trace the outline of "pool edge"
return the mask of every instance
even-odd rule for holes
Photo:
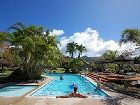
[[[55,79],[49,76],[45,76],[45,77],[49,77],[50,79],[48,82],[40,86],[36,89],[32,91],[24,97],[38,97],[36,96],[31,96],[31,94],[32,94],[40,89],[47,84],[48,84]]]
[[[30,93],[25,96],[25,97],[32,98],[56,98],[56,96],[42,96],[44,95],[38,96],[31,96],[31,95],[43,87],[47,84],[48,84],[54,80],[55,79],[49,76],[45,76],[45,77],[49,77],[50,79],[48,82],[42,85]],[[87,98],[101,99],[105,99],[105,100],[109,98],[112,98],[110,94],[106,91],[102,89],[100,90],[102,91],[109,97],[106,97],[102,96],[104,97],[100,96],[88,96]],[[95,81],[88,77],[84,75],[82,75],[83,77],[96,86],[97,86],[97,83]],[[77,74],[75,75],[79,75],[81,74]]]

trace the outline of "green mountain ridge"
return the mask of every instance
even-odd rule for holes
[[[84,56],[80,58],[82,59],[91,64],[92,64],[96,61],[98,57],[90,57]]]

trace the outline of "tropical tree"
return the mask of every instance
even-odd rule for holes
[[[133,42],[134,43],[138,46],[140,46],[140,29],[134,29],[136,28],[132,29],[126,29],[122,32],[122,36],[120,42],[120,44],[129,42]],[[132,55],[132,51],[130,52],[131,51],[126,51],[121,54],[130,57],[128,56]],[[131,64],[131,67],[128,68],[127,66],[128,70],[129,69],[134,67],[136,65],[134,65],[129,62],[130,63],[123,65],[126,66],[124,65],[129,65],[130,66]],[[139,49],[140,47],[136,48]],[[125,68],[126,67],[122,68],[125,69]]]
[[[67,53],[69,53],[71,57],[72,59],[74,55],[74,53],[76,53],[77,48],[76,50],[77,43],[73,42],[72,43],[68,43],[67,46],[66,54]]]
[[[115,51],[107,50],[101,57],[101,59],[106,60],[114,60],[118,55],[117,56],[117,51]]]
[[[125,29],[122,33],[122,38],[121,36],[120,44],[123,43],[129,42],[133,42],[137,44],[138,46],[140,43],[140,30],[138,29]]]
[[[106,52],[101,55],[102,56],[98,58],[97,61],[98,62],[103,61],[107,61],[108,63],[104,63],[96,64],[96,68],[97,68],[102,71],[103,70],[108,70],[112,72],[113,70],[113,73],[116,68],[117,66],[118,65],[111,63],[108,62],[112,62],[115,58],[116,59],[118,55],[118,52],[116,51],[107,50]]]
[[[6,59],[12,57],[10,55],[8,56],[6,55],[11,54],[9,52],[7,40],[7,33],[5,32],[0,32],[0,65],[2,70],[0,71],[3,71],[4,64],[8,64],[8,63],[7,62],[11,60],[10,58],[10,60]],[[10,63],[9,64],[12,64],[12,62]]]
[[[15,54],[18,55],[21,62],[20,64],[20,68],[24,74],[24,79],[36,79],[41,77],[41,74],[45,67],[51,68],[52,67],[56,66],[59,61],[60,54],[61,54],[58,48],[57,44],[56,36],[49,36],[49,31],[47,30],[45,31],[45,35],[43,27],[37,27],[33,25],[32,25],[28,27],[25,26],[21,23],[17,23],[8,28],[12,30],[12,33],[9,33],[8,36],[11,46],[15,46],[12,49]]]
[[[2,47],[4,43],[7,39],[7,33],[5,32],[0,32],[0,47]]]
[[[73,60],[72,58],[68,64],[70,70],[71,68],[71,72],[73,73],[77,73],[82,69],[80,68],[84,66],[84,62],[80,59],[74,58]]]
[[[81,59],[73,58],[75,52],[76,53],[78,50],[78,58],[80,58],[80,54],[81,56],[83,52],[87,50],[86,49],[82,44],[80,45],[76,44],[78,43],[73,42],[72,43],[68,43],[67,46],[66,54],[67,53],[69,53],[71,57],[71,59],[67,60],[67,63],[66,61],[64,65],[63,65],[66,70],[66,72],[71,72],[68,70],[71,70],[73,74],[74,73],[75,73],[79,71],[83,65],[83,61]]]
[[[81,43],[81,45],[77,45],[76,48],[77,49],[79,53],[78,58],[80,58],[80,54],[81,56],[83,52],[87,51],[85,47],[85,45],[84,47]]]

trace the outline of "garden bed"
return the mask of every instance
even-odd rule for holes
[[[118,84],[120,83],[104,83],[104,85],[115,91],[119,93],[125,94],[133,97],[138,98],[140,99],[140,87],[138,86],[139,87],[130,86],[126,83]]]

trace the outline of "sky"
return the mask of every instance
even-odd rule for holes
[[[0,31],[7,31],[7,28],[11,25],[17,22],[21,22],[27,26],[33,24],[39,26],[43,26],[51,31],[50,34],[57,34],[59,37],[60,42],[62,46],[60,48],[63,53],[65,53],[66,48],[66,44],[73,41],[77,41],[79,43],[77,44],[82,44],[86,46],[87,48],[87,52],[83,54],[89,56],[97,56],[101,54],[107,50],[115,50],[119,49],[120,50],[125,49],[125,47],[130,45],[124,45],[123,47],[119,47],[118,44],[119,39],[120,40],[122,31],[127,28],[140,28],[140,0],[0,0]]]

